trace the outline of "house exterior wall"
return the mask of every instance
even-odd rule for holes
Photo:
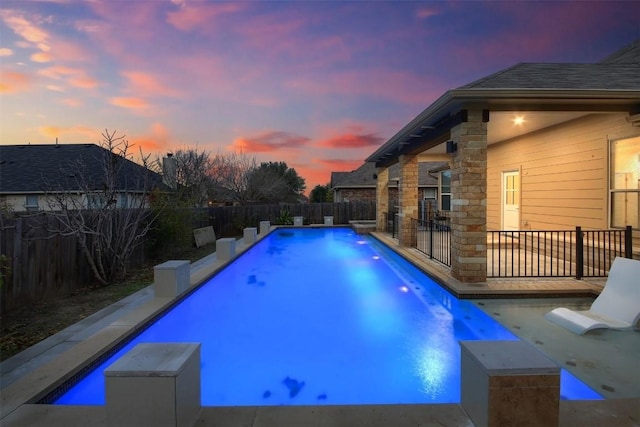
[[[31,206],[27,207],[27,194],[14,194],[0,195],[0,209],[6,209],[13,212],[22,212],[30,210],[46,211],[59,210],[60,208],[54,198],[49,198],[44,194],[40,194],[30,193],[30,195],[37,195],[38,199],[38,204],[37,209]],[[117,193],[117,202],[116,207],[121,208],[126,208],[149,207],[146,197],[142,200],[141,196],[130,193]],[[69,200],[73,200],[73,204],[87,208],[88,204],[86,195],[68,195]],[[125,196],[124,200],[121,196]],[[126,205],[122,204],[126,201]]]
[[[627,121],[625,114],[594,114],[507,141],[490,145],[487,154],[487,226],[489,230],[501,230],[502,208],[502,171],[520,171],[520,230],[543,230],[572,229],[579,225],[584,228],[605,229],[609,227],[608,182],[608,152],[610,140],[640,135],[640,128],[634,127]]]

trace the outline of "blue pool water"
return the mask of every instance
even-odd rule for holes
[[[277,229],[195,291],[58,399],[57,404],[105,404],[103,370],[135,345],[142,342],[200,342],[202,361],[202,404],[206,406],[428,403],[454,403],[460,400],[460,340],[516,340],[515,336],[466,300],[458,300],[402,258],[375,240],[357,235],[347,228]],[[561,379],[561,394],[568,399],[600,399],[599,395],[563,369]]]

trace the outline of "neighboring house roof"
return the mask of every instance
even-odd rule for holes
[[[374,163],[366,162],[357,169],[350,172],[332,172],[331,177],[331,185],[332,189],[354,188],[376,188],[376,168]],[[430,174],[431,170],[438,169],[447,164],[446,162],[420,162],[418,165],[418,183],[419,187],[437,186],[438,182],[436,177]],[[398,179],[399,169],[399,165],[395,164],[389,168],[389,178],[390,182]]]
[[[94,144],[50,144],[46,145],[0,145],[0,194],[41,193],[45,191],[75,191],[88,189],[98,191],[104,188],[104,160],[111,156],[113,160],[121,162],[115,189],[128,192],[145,191],[154,188],[164,188],[161,176],[132,161],[111,153],[106,149]]]
[[[598,63],[582,64],[520,63],[446,92],[366,159],[380,166],[388,166],[396,162],[400,154],[416,154],[446,141],[452,127],[465,120],[463,110],[470,105],[493,111],[511,111],[515,108],[521,110],[548,111],[617,111],[635,114],[640,111],[640,40],[636,40]]]

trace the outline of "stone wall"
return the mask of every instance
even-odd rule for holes
[[[418,218],[418,159],[417,155],[403,155],[399,157],[400,163],[400,174],[399,191],[398,195],[400,208],[399,214],[399,234],[398,238],[400,246],[414,246],[416,237],[412,223],[412,219]]]
[[[482,110],[468,110],[467,120],[451,129],[451,139],[457,143],[457,151],[452,155],[451,170],[451,189],[452,193],[451,210],[451,271],[453,276],[462,282],[473,283],[481,283],[486,282],[486,259],[487,255],[486,238],[487,160],[487,123],[483,122]]]

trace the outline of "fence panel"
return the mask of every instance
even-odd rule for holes
[[[631,246],[626,244],[631,234],[631,226],[626,229],[596,230],[583,231],[579,226],[574,230],[512,231],[487,231],[487,277],[575,277],[579,280],[583,277],[605,277],[616,256],[631,258]]]
[[[63,236],[50,232],[56,228],[55,217],[43,214],[23,217],[10,217],[0,216],[0,269],[2,280],[0,288],[0,315],[10,309],[37,301],[64,296],[83,288],[95,285],[96,281],[77,240],[72,236]],[[191,228],[213,226],[217,237],[239,237],[244,227],[258,227],[260,221],[267,220],[275,225],[282,210],[288,210],[292,216],[303,216],[307,224],[324,224],[324,216],[334,215],[334,224],[348,224],[350,220],[375,219],[375,202],[365,202],[345,203],[256,205],[223,207],[195,208],[190,211]],[[150,260],[152,234],[148,234],[129,259],[131,268],[140,267]],[[176,242],[170,241],[168,249],[176,250]],[[190,242],[193,237],[189,235],[186,241]]]
[[[412,240],[416,242],[416,249],[426,254],[430,259],[434,259],[447,266],[451,266],[451,232],[448,223],[441,223],[432,219],[425,221],[412,219],[414,233],[416,237]]]

